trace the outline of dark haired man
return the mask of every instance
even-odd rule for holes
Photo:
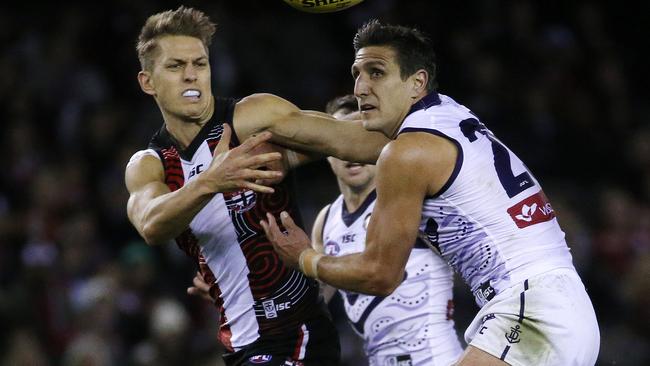
[[[569,250],[552,208],[539,183],[517,156],[498,140],[470,110],[436,91],[434,55],[430,40],[418,30],[371,21],[358,30],[354,40],[356,56],[351,70],[365,129],[381,132],[393,140],[383,150],[377,162],[377,201],[368,226],[365,251],[338,257],[324,256],[309,247],[309,238],[293,222],[287,212],[280,215],[288,234],[280,231],[273,215],[262,225],[285,263],[301,269],[305,274],[341,289],[383,296],[390,294],[403,280],[405,266],[417,236],[423,239],[459,273],[470,287],[481,309],[464,335],[469,345],[458,365],[591,365],[595,363],[599,348],[599,330],[592,304],[574,268]]]

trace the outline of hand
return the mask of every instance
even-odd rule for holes
[[[254,150],[271,138],[271,132],[264,132],[247,138],[241,145],[229,150],[232,131],[228,124],[225,123],[221,139],[214,150],[213,159],[208,169],[196,178],[205,183],[211,192],[226,192],[247,189],[263,193],[273,193],[274,189],[263,184],[263,182],[273,182],[282,177],[283,172],[274,170],[261,170],[260,167],[270,166],[272,162],[279,161],[283,157],[279,152],[259,153]]]
[[[289,215],[283,211],[280,216],[282,224],[287,230],[286,234],[281,231],[273,215],[267,213],[268,222],[263,220],[260,222],[269,240],[273,245],[275,250],[285,265],[295,268],[299,268],[298,260],[302,251],[311,247],[311,240],[303,230],[297,226]]]
[[[212,303],[216,300],[210,296],[210,290],[211,286],[206,282],[201,274],[198,271],[193,279],[193,286],[187,288],[187,294],[194,296],[198,296]]]

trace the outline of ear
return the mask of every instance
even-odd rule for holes
[[[427,93],[427,86],[429,77],[428,72],[424,69],[420,69],[414,73],[411,77],[412,81],[412,93],[413,93],[411,97],[414,99],[418,98]]]
[[[156,95],[155,90],[151,76],[150,72],[148,71],[140,71],[137,76],[138,80],[138,81],[143,92],[150,95],[154,96]]]

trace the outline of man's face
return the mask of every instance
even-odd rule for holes
[[[383,132],[387,137],[392,137],[408,112],[415,99],[413,77],[402,80],[394,49],[387,46],[368,46],[360,49],[356,54],[355,60],[352,66],[352,74],[355,81],[354,93],[358,101],[364,125],[367,130]]]
[[[376,166],[367,164],[353,163],[332,157],[328,157],[327,159],[331,166],[333,172],[341,182],[354,190],[361,190],[371,184],[375,176]],[[359,112],[351,112],[343,110],[340,110],[333,114],[333,116],[338,119],[345,120],[357,120],[361,118]]]
[[[207,51],[200,39],[187,36],[173,36],[164,36],[158,39],[158,47],[154,55],[153,67],[149,74],[151,83],[152,94],[163,111],[184,121],[195,121],[209,115],[209,109],[212,104],[211,81],[211,73]]]

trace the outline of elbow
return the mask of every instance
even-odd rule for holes
[[[403,275],[403,271],[400,271],[400,275],[393,274],[388,271],[377,269],[368,274],[367,279],[367,290],[365,292],[371,295],[384,297],[392,294],[402,281]]]
[[[160,229],[153,224],[145,224],[140,234],[146,243],[151,246],[159,245],[163,243],[167,240],[162,234]]]

